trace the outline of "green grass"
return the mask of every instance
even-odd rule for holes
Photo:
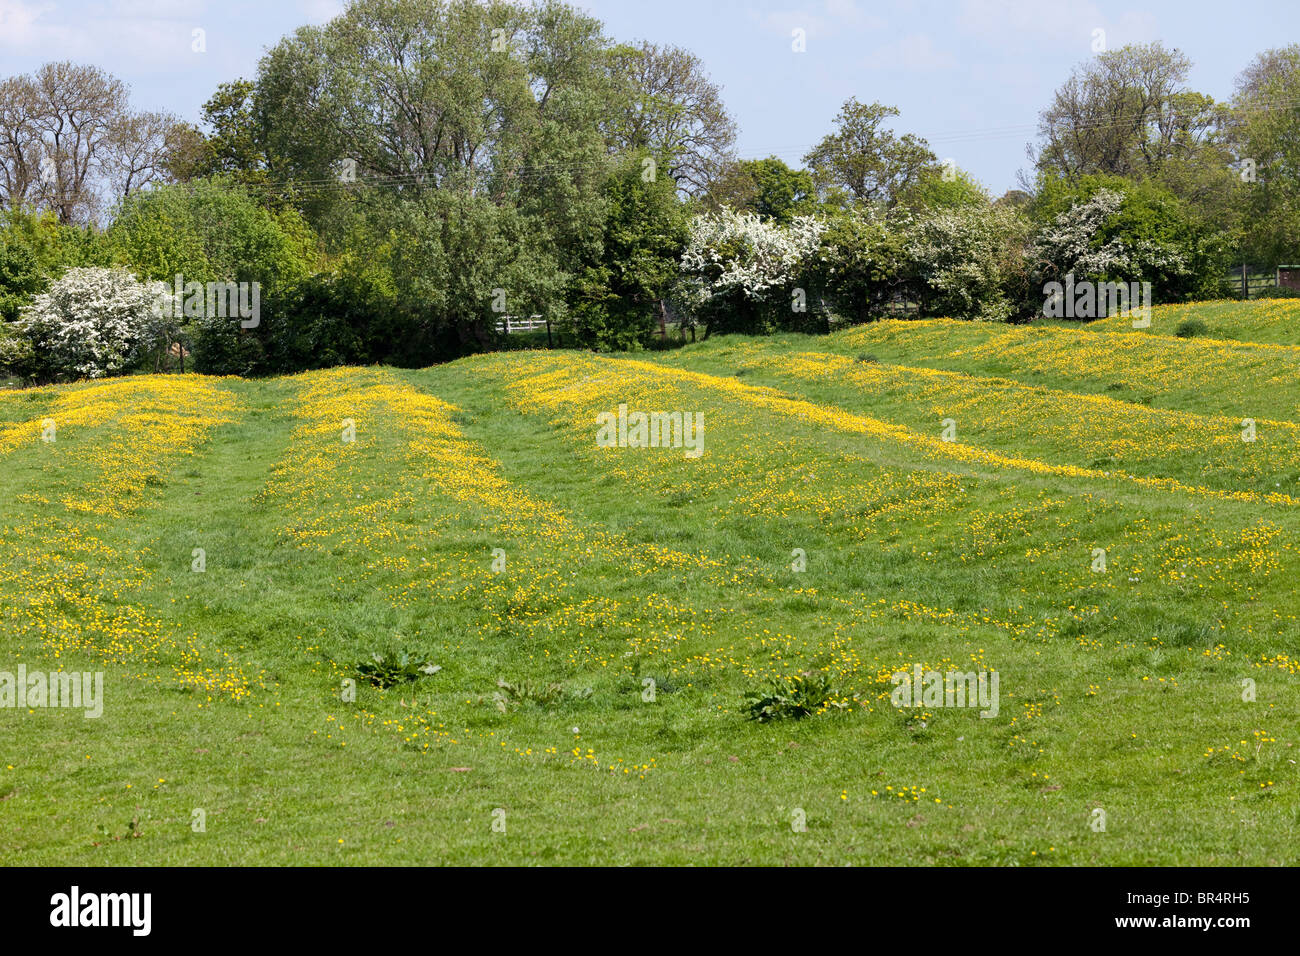
[[[1207,338],[1179,339],[1170,325],[1166,335],[1131,329],[1131,321],[1106,330],[1095,324],[1068,328],[1053,324],[1018,326],[941,320],[880,322],[838,332],[803,346],[851,357],[897,365],[963,372],[1082,394],[1103,396],[1150,407],[1210,415],[1240,416],[1291,422],[1300,417],[1300,349],[1277,344]],[[776,336],[772,342],[809,342],[788,336]]]
[[[818,338],[716,339],[640,361],[570,352],[493,354],[422,371],[352,370],[264,381],[210,380],[201,400],[173,391],[205,379],[171,377],[157,397],[129,397],[103,419],[73,410],[76,388],[0,395],[0,634],[13,667],[104,671],[104,716],[51,709],[0,709],[0,823],[6,864],[467,864],[591,863],[1160,865],[1297,863],[1297,755],[1298,389],[1289,352],[1246,344],[1253,317],[1240,316],[1238,344],[1121,331],[888,322]],[[1000,715],[984,720],[972,709],[895,710],[888,674],[913,663],[999,672]],[[595,414],[618,406],[704,412],[705,451],[597,448]],[[744,693],[810,670],[827,675],[843,708],[764,724],[745,719]],[[357,679],[355,666],[373,653],[404,650],[443,669],[384,690]],[[167,423],[195,408],[187,442],[166,441]],[[498,679],[532,688],[497,705]],[[21,423],[60,422],[55,444]],[[1240,416],[1257,418],[1257,441],[1241,442]],[[1214,304],[1207,325],[1232,323],[1231,308]],[[206,571],[191,572],[194,548],[206,551]],[[941,441],[942,420],[953,419],[957,442]],[[1107,570],[1093,571],[1094,548],[1106,549]],[[1244,678],[1256,681],[1257,701],[1242,700]]]
[[[1152,308],[1151,325],[1134,331],[1130,317],[1116,317],[1089,324],[1088,329],[1107,331],[1133,331],[1165,336],[1177,334],[1180,326],[1192,318],[1199,319],[1205,326],[1204,336],[1225,340],[1300,347],[1300,299],[1290,298],[1271,299],[1265,294],[1260,298],[1245,302],[1229,301],[1160,306]]]

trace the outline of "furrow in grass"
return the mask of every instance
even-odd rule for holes
[[[933,449],[929,442],[912,442],[905,431],[792,400],[771,391],[648,363],[569,356],[484,358],[477,366],[502,381],[505,392],[520,410],[544,416],[565,431],[578,456],[596,469],[652,498],[688,486],[706,511],[701,519],[720,523],[753,522],[793,546],[802,540],[870,560],[912,565],[914,578],[932,581],[938,568],[957,569],[951,584],[975,577],[1010,607],[1023,607],[1030,617],[1054,619],[1081,642],[1115,629],[1101,607],[1119,605],[1145,622],[1120,625],[1131,634],[1139,629],[1158,642],[1163,628],[1188,636],[1184,625],[1169,621],[1171,607],[1201,621],[1203,641],[1235,619],[1244,633],[1293,631],[1296,622],[1265,604],[1241,616],[1243,595],[1278,592],[1282,568],[1295,566],[1294,538],[1275,523],[1239,512],[1218,516],[1211,499],[1193,509],[1178,495],[1138,501],[1101,498],[1084,490],[1071,493],[1027,492],[1004,480],[928,470],[928,458],[907,453]],[[676,449],[601,448],[596,444],[596,415],[623,403],[640,410],[704,410],[707,450],[698,460],[687,459]],[[895,447],[893,467],[847,451],[855,433],[883,437]],[[1110,562],[1102,574],[1089,565],[1098,548],[1107,551]]]
[[[481,654],[475,644],[499,644],[503,663],[524,646],[540,658],[527,679],[549,680],[607,666],[628,653],[649,653],[672,642],[683,627],[702,617],[654,585],[708,568],[709,558],[660,546],[631,546],[617,535],[578,524],[560,510],[510,484],[496,466],[454,423],[457,408],[399,381],[390,371],[342,369],[300,376],[295,415],[298,421],[288,450],[260,498],[293,516],[284,533],[298,548],[345,558],[350,576],[380,590],[394,609],[412,614],[415,632],[374,637],[377,642],[397,640],[424,647],[435,641],[462,654]],[[395,724],[382,719],[374,708],[363,708],[358,713],[367,724],[396,727],[406,743],[424,749],[462,739],[466,731],[448,728],[435,711],[404,712]],[[589,756],[540,746],[524,750],[587,763]],[[588,591],[590,579],[615,579],[630,575],[618,588]],[[351,674],[351,661],[331,660],[338,676]],[[437,608],[444,620],[420,616],[422,608]],[[483,684],[479,694],[491,694],[493,684]]]
[[[834,406],[819,405],[786,395],[774,389],[752,386],[723,377],[682,369],[673,372],[703,386],[734,394],[760,407],[849,433],[867,435],[904,446],[945,467],[960,463],[1019,471],[1031,474],[1112,483],[1127,483],[1141,488],[1181,495],[1193,495],[1229,501],[1291,506],[1300,505],[1300,500],[1282,492],[1227,491],[1203,486],[1192,486],[1174,479],[1130,474],[1123,471],[1052,463],[1022,455],[1008,455],[956,441],[947,441],[936,434],[929,434],[873,417],[855,414]],[[618,360],[648,370],[662,367],[651,363],[635,363],[630,360]]]
[[[421,545],[469,513],[499,541],[554,542],[581,553],[598,549],[630,564],[634,574],[664,569],[697,571],[708,565],[707,557],[654,546],[635,549],[601,530],[580,528],[561,511],[514,486],[500,475],[496,463],[466,438],[453,421],[456,407],[392,378],[389,372],[344,370],[304,375],[295,414],[299,420],[287,456],[277,465],[262,500],[278,500],[295,518],[285,534],[303,544],[342,545],[368,555],[385,543],[400,553],[367,569],[404,573],[418,571],[430,558]],[[408,587],[434,587],[441,598],[506,593],[500,575],[492,570],[491,555],[479,553],[456,580],[415,576]],[[532,568],[540,576],[539,589],[567,586],[552,569]],[[435,509],[419,506],[423,496],[432,493],[443,505]],[[403,527],[404,514],[420,515],[421,524]]]
[[[845,689],[845,705],[859,692],[862,713],[870,713],[888,693],[888,674],[913,663],[947,667],[954,646],[965,654],[977,635],[1005,626],[1029,636],[1036,625],[1004,620],[1005,616],[936,609],[914,600],[831,596],[818,604],[803,633],[772,626],[779,605],[800,591],[773,583],[775,575],[733,565],[732,555],[681,554],[589,527],[504,480],[497,465],[458,430],[454,406],[395,382],[391,373],[351,371],[313,374],[300,378],[299,425],[288,453],[262,497],[295,516],[286,533],[301,549],[354,558],[348,569],[399,608],[436,607],[443,620],[420,621],[421,632],[401,635],[414,647],[428,647],[458,621],[468,627],[468,639],[442,643],[451,654],[443,663],[480,652],[516,662],[527,651],[530,680],[590,681],[610,694],[609,680],[636,683],[638,662],[688,686],[714,685],[713,707],[729,712],[739,699],[738,681],[825,667]],[[475,706],[443,695],[437,707],[416,712],[370,701],[353,718],[401,733],[404,743],[425,750],[464,740]],[[928,650],[864,644],[864,634],[900,624],[949,634]],[[519,750],[585,764],[590,755],[566,751],[552,739]],[[503,545],[506,571],[492,571],[491,544]],[[348,674],[348,663],[332,648],[337,677]],[[693,598],[684,604],[674,592],[688,584]],[[355,441],[343,441],[345,421],[356,428]],[[397,514],[418,519],[414,526],[394,522]],[[647,764],[644,753],[628,763]]]

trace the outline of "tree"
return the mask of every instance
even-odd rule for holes
[[[38,357],[33,350],[31,339],[20,332],[17,323],[23,311],[69,267],[107,266],[112,260],[101,234],[92,227],[60,224],[53,213],[24,206],[0,210],[0,368],[23,378],[37,377],[47,356]],[[53,370],[47,370],[46,377],[53,376]]]
[[[125,269],[75,268],[69,270],[46,291],[37,295],[16,326],[19,332],[31,341],[38,368],[35,372],[37,378],[70,377],[97,378],[121,373],[153,344],[157,301],[167,292],[163,283],[143,283]]]
[[[878,317],[885,306],[898,294],[905,290],[906,238],[902,230],[882,216],[873,215],[870,211],[853,210],[831,217],[821,238],[821,247],[812,261],[812,284],[819,294],[830,303],[838,314],[854,322],[862,323]]]
[[[38,293],[43,290],[46,283],[35,250],[29,245],[7,235],[0,235],[0,323],[7,324],[17,320],[23,307]]]
[[[11,209],[29,202],[54,212],[61,223],[91,222],[115,199],[122,199],[149,184],[171,178],[171,153],[180,146],[178,121],[168,113],[130,111],[124,83],[97,67],[62,62],[44,65],[32,75],[12,77],[0,83],[0,196]]]
[[[836,132],[829,134],[804,158],[823,197],[831,201],[841,196],[854,203],[892,206],[900,194],[937,161],[924,141],[909,133],[901,137],[880,126],[886,118],[898,115],[898,109],[877,103],[864,104],[850,97],[835,119]]]
[[[618,81],[616,108],[606,127],[611,149],[616,152],[648,151],[686,194],[703,195],[730,157],[737,130],[723,103],[719,87],[710,80],[699,57],[683,49],[644,42],[638,46],[619,46],[610,52],[610,72]]]
[[[958,210],[963,208],[989,205],[990,197],[982,185],[963,170],[948,166],[928,166],[909,184],[898,193],[897,206],[918,213],[925,210]]]
[[[107,148],[126,108],[126,86],[99,68],[63,62],[42,66],[33,78],[35,124],[43,139],[42,174],[37,191],[40,202],[53,210],[63,223],[89,220],[98,212],[99,202],[93,188],[93,178],[106,158]]]
[[[0,210],[0,319],[11,322],[17,320],[22,309],[36,294],[45,290],[51,282],[70,267],[107,266],[111,263],[111,254],[100,232],[90,227],[60,224],[53,213],[25,207]]]
[[[990,321],[1006,321],[1016,313],[1024,270],[1019,257],[1025,235],[1025,222],[1014,210],[985,203],[928,210],[906,223],[908,289],[923,315]]]
[[[490,193],[518,169],[523,148],[534,131],[537,108],[525,59],[527,12],[504,2],[475,3],[468,0],[358,0],[324,27],[303,27],[269,53],[259,68],[258,108],[269,151],[284,159],[291,173],[311,179],[336,176],[345,162],[363,182],[381,182],[392,191],[415,194],[443,186]]]
[[[312,271],[318,255],[314,236],[294,211],[272,212],[259,205],[242,186],[214,179],[185,185],[169,185],[134,195],[119,208],[117,216],[105,234],[116,258],[147,278],[171,281],[178,272],[187,281],[207,282],[214,281],[259,282],[270,293],[299,281]]]
[[[581,343],[603,349],[637,348],[649,339],[656,313],[664,318],[663,301],[678,274],[678,263],[687,242],[689,225],[686,205],[678,200],[674,182],[666,177],[646,177],[641,155],[628,156],[604,184],[606,216],[598,254],[589,259],[576,274],[570,296],[573,302],[570,324]]]
[[[797,214],[811,213],[815,205],[816,191],[811,174],[805,170],[795,170],[775,156],[757,160],[742,160],[729,163],[710,189],[709,199],[715,208],[725,205],[737,210],[748,211],[767,221],[787,223]]]
[[[497,316],[485,310],[492,289],[505,289],[511,315],[526,305],[560,319],[566,303],[555,294],[600,246],[605,201],[601,187],[611,168],[600,120],[611,99],[611,79],[605,67],[608,43],[597,20],[554,0],[526,8],[511,3],[464,0],[358,0],[325,27],[304,27],[266,55],[259,68],[254,111],[271,169],[329,185],[304,190],[304,209],[335,240],[387,220],[415,245],[394,252],[395,276],[429,291],[426,314],[456,351],[488,344]],[[458,296],[430,286],[429,275],[442,275],[461,288]]]
[[[605,42],[598,22],[560,3],[548,2],[527,10],[498,0],[359,0],[324,27],[303,27],[268,53],[260,63],[254,109],[262,148],[276,178],[329,183],[332,192],[352,181],[399,195],[417,196],[434,188],[462,189],[501,204],[571,182],[593,191],[600,184],[603,147],[597,116],[608,91],[601,56]]]
[[[1118,177],[1090,176],[1071,184],[1059,179],[1047,183],[1037,199],[1035,213],[1043,224],[1032,238],[1030,253],[1032,276],[1031,293],[1046,281],[1059,281],[1072,272],[1077,281],[1151,282],[1153,302],[1177,302],[1223,295],[1223,279],[1232,254],[1232,237],[1201,221],[1176,194],[1155,182],[1134,182]]]
[[[193,341],[196,370],[221,374],[256,374],[272,370],[266,362],[267,338],[274,333],[275,316],[281,302],[317,267],[317,239],[295,210],[269,210],[252,198],[243,187],[220,180],[201,180],[185,185],[167,185],[134,195],[123,204],[105,237],[116,259],[141,275],[172,285],[179,274],[184,283],[226,282],[256,284],[260,310],[256,327],[242,327],[241,319],[219,314],[185,315],[173,332],[180,342]]]
[[[1210,97],[1194,92],[1185,85],[1192,63],[1182,52],[1155,43],[1125,46],[1102,54],[1075,69],[1068,81],[1056,91],[1051,105],[1039,115],[1039,131],[1044,140],[1036,164],[1043,173],[1070,178],[1095,174],[1142,178],[1155,177],[1172,164],[1210,162],[1226,168],[1231,158],[1224,150],[1218,135],[1225,121],[1225,110]]]
[[[172,144],[172,152],[177,154],[173,169],[184,180],[220,176],[253,190],[264,191],[271,181],[264,137],[255,115],[255,84],[245,78],[220,84],[202,108],[203,125],[208,132],[188,127],[177,133],[178,141]],[[192,143],[189,137],[197,137]]]
[[[365,365],[379,363],[411,367],[430,364],[434,359],[411,334],[413,327],[403,303],[399,301],[385,269],[361,268],[353,261],[333,271],[314,274],[296,285],[281,300],[268,334],[266,361],[270,370],[282,373],[329,367],[341,364]]]
[[[1233,137],[1246,181],[1240,190],[1247,211],[1243,219],[1243,254],[1266,268],[1295,261],[1300,249],[1300,43],[1286,47],[1263,52],[1239,75],[1233,105]]]
[[[199,128],[187,122],[177,122],[171,133],[166,159],[165,171],[166,181],[174,183],[185,183],[200,177],[199,169],[204,160],[207,139]]]
[[[1005,206],[1017,210],[1023,210],[1032,204],[1033,196],[1028,192],[1018,189],[1010,189],[994,201],[994,205]]]
[[[35,123],[35,92],[28,77],[9,77],[0,82],[0,203],[10,209],[19,208],[34,200],[41,172],[42,148],[41,135]]]
[[[508,167],[493,198],[496,203],[513,203],[549,235],[559,267],[569,274],[576,270],[580,261],[599,245],[602,223],[606,220],[604,183],[617,168],[618,157],[609,157],[600,126],[614,91],[604,67],[609,44],[599,21],[555,0],[534,5],[526,33],[525,60],[535,105],[524,105],[536,114],[532,132],[519,151],[516,168]]]
[[[515,206],[493,204],[488,197],[451,189],[432,191],[416,199],[386,202],[373,213],[374,230],[393,236],[392,271],[401,300],[418,304],[418,316],[431,334],[430,347],[437,350],[436,359],[487,348],[495,336],[495,324],[506,315],[545,314],[558,321],[565,315],[563,292],[567,276],[557,268],[554,249]]]
[[[94,178],[107,158],[108,146],[126,108],[127,92],[124,84],[99,68],[62,62],[43,65],[28,82],[33,124],[41,140],[41,173],[36,190],[38,201],[55,212],[61,222],[87,221],[95,216],[100,204],[94,189]]]
[[[818,251],[826,223],[809,216],[796,217],[787,227],[763,221],[754,215],[724,208],[715,214],[695,216],[691,223],[689,240],[680,267],[693,285],[692,307],[708,326],[708,332],[764,332],[799,324],[807,304],[808,279],[812,270],[812,260]]]
[[[172,158],[183,146],[186,129],[171,114],[156,112],[123,113],[116,121],[106,142],[104,167],[116,200],[123,200],[152,184],[170,181],[172,177]]]

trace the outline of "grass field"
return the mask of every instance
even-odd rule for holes
[[[341,369],[263,381],[160,375],[0,394],[0,636],[8,669],[104,672],[103,716],[43,707],[0,708],[0,857],[7,864],[1164,864],[1300,864],[1299,719],[1300,315],[1289,301],[1157,308],[1151,330],[886,321],[822,337],[721,338],[640,359],[558,351],[497,353],[420,371]],[[999,714],[954,707],[894,708],[891,675],[914,666],[998,673]],[[703,413],[704,451],[599,446],[596,416],[618,408]],[[830,681],[828,697],[804,719],[747,720],[743,695],[795,675]],[[373,655],[404,652],[441,670],[381,689],[357,671]],[[1208,337],[1175,338],[1174,327],[1192,314],[1205,318]]]
[[[1205,326],[1204,336],[1225,340],[1293,346],[1300,345],[1300,299],[1254,299],[1248,302],[1228,301],[1159,306],[1152,309],[1151,324],[1137,331],[1164,336],[1175,335],[1180,324],[1189,319],[1199,319]],[[1090,324],[1089,329],[1105,331],[1134,331],[1131,317],[1117,316]]]

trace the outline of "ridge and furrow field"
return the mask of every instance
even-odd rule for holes
[[[0,766],[0,818],[13,862],[578,862],[1295,863],[1297,654],[1297,400],[1294,358],[1286,349],[1089,330],[888,322],[815,339],[721,339],[640,361],[568,352],[500,352],[420,371],[343,368],[260,382],[157,375],[1,396],[0,619],[7,652],[30,667],[104,670],[106,714],[0,712],[22,748]],[[916,666],[1000,676],[998,711],[891,705],[892,674]],[[609,447],[597,418],[620,407],[702,416],[702,454],[685,447]],[[762,724],[745,719],[744,695],[776,680],[825,681],[830,690],[805,719]],[[362,664],[401,656],[439,669],[387,687],[368,683]],[[195,807],[209,813],[206,834],[188,827]],[[1097,807],[1111,820],[1104,835],[1087,825]],[[497,810],[510,819],[508,838],[490,828]],[[1241,417],[1255,418],[1255,441],[1243,441]],[[807,816],[808,832],[791,832],[793,809]]]

